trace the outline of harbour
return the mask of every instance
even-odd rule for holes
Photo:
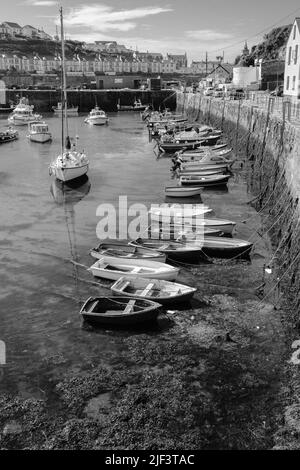
[[[281,405],[277,394],[286,351],[285,336],[279,315],[268,301],[260,301],[259,288],[264,282],[264,265],[272,255],[270,240],[257,235],[262,226],[260,217],[249,203],[253,197],[247,186],[247,172],[237,161],[227,189],[203,190],[203,201],[214,209],[215,217],[235,220],[237,225],[235,237],[256,241],[251,261],[223,260],[191,266],[181,264],[178,282],[198,288],[190,306],[172,307],[159,317],[157,327],[135,331],[83,329],[78,310],[89,295],[107,295],[107,289],[97,284],[83,266],[92,265],[88,251],[96,244],[97,206],[104,202],[117,205],[119,195],[126,194],[131,203],[160,203],[164,201],[164,186],[172,184],[169,158],[156,156],[147,130],[138,113],[125,112],[111,115],[109,126],[87,126],[82,116],[68,118],[73,133],[82,135],[79,144],[92,157],[89,177],[80,187],[65,191],[48,176],[47,166],[59,149],[59,117],[46,117],[54,138],[52,143],[38,144],[26,141],[26,130],[19,127],[20,139],[6,145],[1,174],[5,212],[2,228],[2,310],[1,335],[7,345],[8,359],[0,385],[1,391],[16,397],[10,402],[2,395],[2,406],[12,405],[6,421],[13,421],[23,399],[33,411],[32,420],[42,420],[46,435],[51,428],[52,437],[50,444],[40,432],[35,432],[30,421],[19,423],[26,432],[5,435],[4,446],[8,446],[11,439],[20,447],[36,445],[40,448],[76,448],[62,434],[68,425],[76,435],[78,423],[87,440],[86,447],[116,446],[143,448],[155,445],[157,434],[161,444],[172,442],[172,447],[207,448],[246,448],[250,445],[266,449],[272,440],[275,416],[267,411]],[[117,429],[123,429],[122,438],[115,436],[110,424],[111,419],[121,420]],[[170,420],[170,426],[162,435],[155,420]],[[143,423],[145,412],[154,429],[150,434]],[[188,409],[188,433],[180,424]],[[63,410],[64,419],[54,433],[52,426],[58,420]],[[101,436],[94,432],[94,423],[102,421]],[[131,410],[135,413],[124,425],[121,418]],[[162,407],[153,413],[153,400]],[[137,418],[139,425],[139,434],[134,433]],[[170,388],[173,396],[170,403]]]
[[[0,324],[0,450],[97,450],[107,465],[119,450],[127,452],[125,460],[117,456],[116,463],[138,465],[141,451],[152,451],[150,464],[189,463],[203,451],[299,449],[299,268],[299,63],[300,20],[292,10],[293,23],[272,29],[257,46],[244,41],[241,54],[225,64],[225,51],[242,44],[228,44],[235,36],[210,30],[184,30],[179,50],[186,44],[197,54],[193,40],[208,43],[218,37],[223,50],[209,66],[207,50],[204,61],[188,63],[188,54],[143,52],[116,41],[97,40],[102,24],[104,39],[110,28],[122,34],[137,29],[140,17],[171,14],[176,7],[123,10],[97,5],[59,6],[59,16],[41,16],[56,35],[51,36],[42,29],[5,20],[0,26],[0,150],[1,156],[0,177],[3,218],[0,228],[1,319]],[[29,0],[19,6],[22,11],[33,7],[54,9],[54,2]],[[180,454],[160,454],[173,448]],[[171,35],[161,41],[172,44]]]

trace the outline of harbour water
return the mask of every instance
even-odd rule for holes
[[[78,146],[85,150],[90,159],[89,177],[77,188],[66,191],[48,175],[48,164],[60,151],[60,119],[45,115],[54,138],[52,143],[38,144],[26,140],[27,129],[19,126],[20,140],[1,146],[0,186],[1,190],[0,263],[1,306],[0,340],[5,341],[7,356],[0,382],[0,392],[24,400],[42,400],[47,413],[56,419],[58,407],[72,394],[80,396],[80,408],[64,409],[64,422],[76,417],[93,419],[88,410],[95,405],[94,419],[106,400],[105,412],[108,417],[120,399],[128,413],[130,389],[137,396],[146,383],[148,394],[144,421],[140,422],[139,439],[131,448],[145,448],[151,444],[151,433],[144,431],[155,414],[153,407],[161,407],[170,427],[153,423],[153,431],[165,446],[164,440],[171,439],[171,447],[191,445],[187,448],[265,448],[271,445],[275,418],[270,411],[278,406],[276,394],[285,353],[284,337],[279,316],[267,302],[261,302],[256,289],[264,283],[264,267],[271,255],[269,238],[258,235],[262,219],[248,203],[252,196],[247,189],[246,169],[241,170],[238,161],[227,190],[208,190],[203,192],[203,202],[213,209],[215,217],[234,220],[238,223],[235,237],[255,241],[251,261],[216,261],[192,266],[183,266],[178,281],[196,287],[198,291],[191,305],[173,309],[160,317],[157,327],[150,331],[117,331],[95,330],[83,327],[78,314],[82,302],[91,295],[108,294],[110,290],[90,284],[94,279],[82,266],[72,264],[70,259],[88,267],[93,263],[88,250],[96,245],[97,207],[103,203],[118,204],[119,195],[127,195],[129,203],[164,203],[164,187],[171,182],[170,161],[168,157],[157,158],[153,142],[149,142],[148,132],[138,113],[111,114],[109,126],[91,127],[83,123],[83,116],[69,119],[71,135],[80,137]],[[112,373],[100,387],[93,382],[88,392],[82,393],[81,385],[100,369]],[[111,430],[109,444],[99,443],[104,446],[130,448],[127,435],[117,438]],[[169,399],[173,388],[184,391],[178,403]],[[182,414],[185,410],[194,416],[183,427]],[[133,432],[137,423],[128,418],[126,426]],[[4,116],[0,121],[1,129],[7,122]],[[93,400],[100,399],[97,407]],[[106,432],[110,425],[103,424]]]

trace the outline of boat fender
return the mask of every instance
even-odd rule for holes
[[[53,171],[51,166],[49,166],[49,175],[52,176],[53,175]]]

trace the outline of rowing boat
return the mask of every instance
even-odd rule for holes
[[[106,279],[115,280],[125,275],[129,277],[140,277],[170,280],[175,280],[179,272],[179,269],[166,264],[157,262],[144,260],[135,260],[133,265],[133,260],[121,259],[109,256],[103,256],[102,258],[97,260],[88,270],[96,277],[101,277]]]
[[[110,256],[122,259],[132,260],[133,262],[138,259],[143,259],[151,261],[155,261],[163,263],[166,261],[166,256],[160,253],[141,247],[134,247],[129,245],[128,242],[114,241],[113,240],[109,242],[101,243],[90,251],[91,256],[97,259],[99,259],[105,256]]]
[[[227,184],[230,177],[230,175],[213,175],[209,176],[181,176],[180,179],[180,184],[185,185],[194,185],[206,187],[209,187],[225,185]]]
[[[199,187],[194,187],[190,188],[188,187],[174,186],[172,187],[165,187],[165,195],[168,197],[174,197],[178,198],[185,197],[192,197],[199,196],[203,188]]]
[[[140,238],[136,240],[129,243],[135,246],[141,246],[146,248],[150,248],[160,252],[164,254],[169,258],[176,259],[185,259],[190,257],[195,258],[193,257],[201,256],[201,249],[194,244],[190,244],[185,242],[179,242],[171,240],[160,240],[158,239]]]
[[[160,304],[152,301],[138,298],[131,299],[123,296],[119,298],[109,297],[91,297],[86,300],[80,311],[80,314],[84,320],[92,324],[99,324],[115,326],[123,326],[144,323],[155,320],[159,313]]]
[[[122,277],[111,286],[111,290],[115,295],[125,296],[149,300],[156,301],[163,305],[188,301],[192,298],[196,290],[195,288],[172,282],[160,280],[135,278],[129,279]]]

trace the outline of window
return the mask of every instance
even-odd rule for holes
[[[288,65],[292,64],[291,63],[292,48],[293,47],[289,47],[288,61]]]
[[[293,40],[295,40],[296,36],[296,24],[293,29]]]
[[[296,76],[293,76],[292,89],[293,90],[295,90],[296,80]]]
[[[298,43],[295,48],[294,57],[294,64],[297,64],[298,54]]]
[[[286,89],[289,90],[290,77],[288,76],[287,75]]]

